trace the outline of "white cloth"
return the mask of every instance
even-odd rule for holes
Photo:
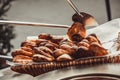
[[[118,37],[118,32],[120,32],[120,18],[116,19],[115,19],[106,23],[91,29],[88,29],[87,31],[87,35],[92,34],[90,33],[95,33],[102,43],[104,42],[108,42],[110,43],[107,43],[103,44],[104,47],[108,49],[113,45],[113,42],[109,42],[110,41]]]

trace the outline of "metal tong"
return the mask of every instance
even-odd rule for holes
[[[71,0],[66,0],[67,2],[76,13],[82,17],[83,17],[82,13],[81,15],[78,9]]]
[[[45,27],[61,28],[67,28],[71,27],[67,25],[53,24],[43,23],[32,22],[28,22],[16,21],[2,20],[0,20],[0,24],[8,24],[17,25],[30,26],[37,26],[42,27],[40,26]],[[96,20],[91,16],[92,17],[90,17],[84,21],[85,25],[85,27],[88,26],[97,26],[98,24]],[[82,17],[86,17],[84,16],[80,13],[78,9],[71,0],[66,0],[67,2],[76,13]]]
[[[81,13],[75,5],[71,0],[66,0],[67,2],[76,13],[83,18],[83,23],[85,24],[83,24],[86,28],[90,28],[98,26],[98,22],[96,21],[94,17],[87,13],[86,15],[82,15]],[[84,18],[88,18],[86,19],[84,21]],[[87,14],[88,14],[88,15],[87,16]],[[90,17],[87,17],[88,16]]]

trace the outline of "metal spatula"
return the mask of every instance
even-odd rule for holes
[[[80,12],[78,9],[71,0],[66,0],[67,2],[76,13],[84,19],[83,21],[84,25],[86,28],[90,28],[93,27],[98,26],[98,24],[94,17],[87,13]]]

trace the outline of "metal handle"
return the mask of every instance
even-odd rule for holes
[[[82,17],[83,17],[82,13],[81,15],[78,9],[71,0],[66,0],[68,4],[72,7],[75,12]]]
[[[65,25],[55,24],[41,23],[33,22],[29,22],[15,21],[10,21],[4,20],[0,20],[0,24],[7,24],[18,25],[31,26],[39,26],[40,28],[40,26],[44,27],[48,27],[59,28],[69,28],[71,26]]]
[[[12,60],[12,56],[8,56],[0,55],[0,58],[8,60]]]

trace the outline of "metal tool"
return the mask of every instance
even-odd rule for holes
[[[98,26],[98,24],[94,17],[89,14],[88,14],[90,17],[87,18],[87,14],[86,16],[82,15],[81,13],[71,0],[66,0],[67,2],[75,12],[79,15],[84,18],[86,18],[88,19],[83,20],[84,22],[84,26],[89,28],[93,27]]]
[[[42,23],[32,22],[28,22],[16,21],[12,21],[4,20],[0,20],[0,24],[8,24],[17,25],[30,26],[43,27],[47,27],[60,28],[69,28],[71,26],[66,25],[54,24]]]
[[[10,56],[0,55],[0,58],[8,60],[12,60],[12,56]]]
[[[81,15],[78,9],[71,0],[66,0],[71,7],[76,13],[82,17],[83,17],[82,13]]]
[[[47,27],[60,28],[68,28],[71,27],[67,25],[53,24],[44,23],[30,22],[26,22],[18,21],[4,20],[0,20],[0,24],[8,24],[17,25],[30,26],[43,27]],[[84,21],[85,25],[85,27],[90,26],[88,27],[93,26],[91,27],[96,26],[98,25],[98,24],[96,20],[95,20],[92,16],[90,17]],[[80,11],[79,13],[79,11],[76,6],[75,6],[71,0],[67,0],[67,1],[74,11],[78,14],[83,17],[86,17],[82,15]]]

